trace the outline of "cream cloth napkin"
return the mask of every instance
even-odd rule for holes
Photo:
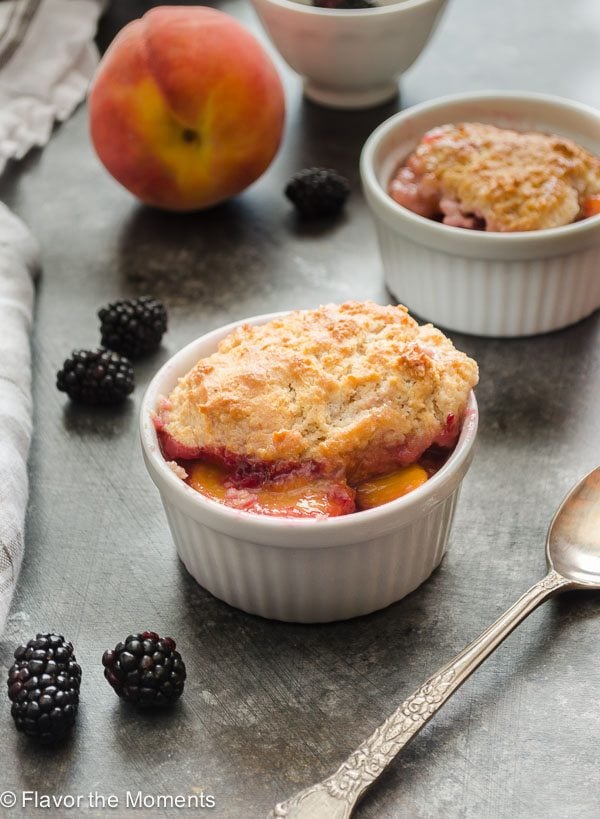
[[[94,39],[97,21],[107,0],[0,0],[0,174],[10,158],[21,159],[33,146],[42,146],[48,141],[55,121],[65,121],[84,97],[98,60]],[[23,223],[0,202],[0,636],[4,629],[24,551],[24,522],[28,495],[27,462],[32,426],[31,371],[29,336],[32,321],[33,281],[39,258],[37,244]]]
[[[33,146],[42,146],[48,141],[55,121],[65,121],[84,97],[98,60],[98,55],[94,42],[97,21],[105,4],[105,0],[1,0],[0,5],[0,174],[9,158],[21,159]]]
[[[3,631],[22,559],[24,544],[24,522],[28,493],[27,462],[32,426],[31,367],[29,334],[31,328],[34,285],[33,280],[38,267],[38,247],[25,225],[0,202],[0,636]]]

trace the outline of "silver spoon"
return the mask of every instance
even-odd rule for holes
[[[553,518],[547,535],[546,554],[549,573],[531,588],[492,625],[408,697],[338,769],[334,774],[277,805],[269,816],[276,819],[348,819],[362,796],[407,744],[425,725],[469,676],[537,606],[554,595],[565,591],[600,589],[600,466],[578,483],[566,497]]]

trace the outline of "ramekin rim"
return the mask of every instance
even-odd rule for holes
[[[320,535],[329,532],[352,528],[358,524],[380,523],[403,512],[408,514],[459,472],[469,457],[476,438],[478,423],[478,407],[474,391],[470,391],[467,405],[459,438],[454,449],[442,467],[426,483],[402,497],[377,507],[340,516],[323,518],[279,518],[232,508],[204,496],[190,487],[173,472],[162,454],[152,416],[160,395],[156,385],[160,382],[167,369],[173,369],[173,362],[179,358],[183,359],[196,347],[210,341],[212,337],[220,339],[237,327],[247,323],[259,324],[292,312],[285,310],[250,317],[235,321],[214,329],[193,340],[179,350],[162,365],[152,378],[143,396],[139,417],[140,436],[143,451],[154,467],[158,478],[165,481],[167,486],[187,502],[195,505],[200,511],[204,510],[212,517],[221,517],[225,525],[242,522],[248,529],[247,540],[252,540],[252,533],[285,531],[302,530]]]
[[[596,118],[600,124],[600,111],[589,105],[555,95],[537,92],[492,90],[480,92],[464,92],[446,95],[422,102],[396,113],[383,122],[369,135],[362,148],[359,165],[362,182],[377,201],[391,215],[410,224],[418,225],[421,229],[431,231],[431,235],[440,238],[459,237],[473,247],[488,245],[492,242],[507,245],[517,245],[537,239],[542,241],[573,235],[589,233],[600,228],[600,214],[558,227],[527,231],[502,232],[498,231],[474,231],[443,224],[419,215],[398,203],[387,193],[377,179],[373,165],[373,156],[381,140],[409,116],[422,114],[454,103],[501,100],[508,101],[540,101],[589,114]]]
[[[402,11],[439,2],[439,0],[398,0],[394,3],[372,8],[358,9],[330,9],[313,6],[291,0],[260,0],[262,2],[285,9],[318,17],[335,17],[341,19],[363,18],[367,16],[381,16],[394,12]]]

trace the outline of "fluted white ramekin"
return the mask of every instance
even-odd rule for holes
[[[484,336],[510,336],[533,335],[565,327],[587,316],[600,307],[600,215],[558,228],[527,232],[507,233],[474,231],[448,226],[419,216],[394,201],[386,191],[397,166],[411,153],[425,132],[438,125],[466,121],[490,123],[519,130],[536,130],[568,137],[600,157],[600,111],[572,101],[541,94],[489,92],[446,97],[409,108],[382,123],[367,140],[361,155],[361,175],[365,194],[375,220],[386,282],[393,295],[418,315],[449,329]]]
[[[201,358],[215,352],[218,342],[241,323],[262,324],[279,314],[270,314],[231,324],[199,338],[181,350],[161,368],[149,386],[143,400],[140,419],[143,456],[150,475],[159,490],[179,556],[192,576],[215,596],[243,610],[269,618],[299,622],[324,622],[362,615],[391,604],[417,588],[439,564],[445,551],[461,483],[472,459],[478,417],[475,396],[471,394],[458,445],[444,466],[425,484],[404,497],[379,507],[332,519],[287,519],[263,516],[231,508],[203,496],[177,477],[162,457],[152,416],[162,395],[168,395],[179,380]]]

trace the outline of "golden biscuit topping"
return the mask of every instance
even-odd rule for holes
[[[454,347],[449,339],[431,325],[418,326],[403,306],[382,306],[372,303],[351,302],[291,313],[259,326],[243,325],[224,339],[214,354],[201,360],[178,384],[159,411],[159,427],[164,454],[170,458],[192,458],[207,455],[232,460],[291,463],[314,462],[329,472],[337,470],[354,480],[382,473],[400,464],[412,463],[432,444],[450,445],[455,441],[471,388],[478,382],[477,364]]]

